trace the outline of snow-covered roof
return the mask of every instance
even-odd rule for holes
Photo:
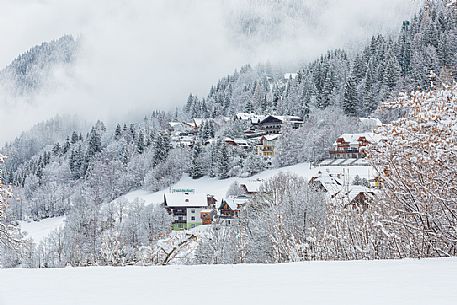
[[[257,193],[259,190],[264,181],[262,180],[249,180],[239,184],[241,185],[239,186],[244,186],[249,193]]]
[[[297,121],[303,121],[303,119],[297,116],[278,116],[274,115],[276,116],[272,116],[279,119],[284,122]]]
[[[359,185],[350,185],[350,187],[349,191],[346,195],[348,198],[350,203],[352,201],[356,198],[357,194],[358,195],[361,193],[370,194],[374,194],[374,190],[365,186]]]
[[[333,196],[341,192],[343,188],[343,184],[342,180],[334,175],[330,174],[322,174],[317,177],[313,177],[309,180],[312,181],[320,182],[330,196],[334,197]]]
[[[337,138],[340,139],[344,139],[344,141],[352,145],[358,145],[359,143],[359,139],[364,137],[365,139],[371,143],[376,143],[382,140],[383,138],[381,135],[373,133],[358,133],[356,134],[343,134]],[[337,146],[337,144],[336,140],[333,145]]]
[[[254,113],[237,113],[236,116],[237,119],[244,120],[248,120],[252,118],[258,116]]]
[[[297,73],[285,73],[284,75],[284,79],[288,80],[289,79],[291,78],[294,79],[297,77]]]
[[[247,140],[239,138],[236,138],[232,140],[238,145],[243,146],[247,146],[248,144]]]
[[[192,124],[184,122],[172,121],[174,122],[169,122],[169,126],[172,128],[180,127],[189,128],[190,128]]]
[[[260,115],[259,116],[251,118],[251,124],[259,124],[265,117],[266,116]]]
[[[164,198],[167,207],[208,207],[208,195],[201,193],[193,193],[178,192],[172,193],[164,194]]]
[[[251,121],[251,124],[257,124],[265,118],[265,115],[261,115],[253,113],[237,113],[236,116],[237,119],[245,121]]]
[[[234,210],[238,209],[238,206],[240,206],[248,202],[250,198],[246,197],[239,197],[241,196],[235,197],[232,196],[223,200],[229,205],[232,210]]]
[[[180,122],[169,122],[169,125],[172,127],[179,126],[177,125],[182,125],[182,123]]]
[[[269,141],[273,141],[278,139],[280,136],[280,134],[266,134],[268,135],[264,135],[260,138],[265,138],[265,140]]]
[[[264,116],[261,121],[262,122],[266,120],[270,117],[275,118],[283,122],[284,123],[290,122],[294,122],[303,123],[303,119],[300,117],[296,116],[292,116],[274,115],[266,115],[268,116]]]
[[[323,176],[319,178],[319,179],[324,187],[331,196],[332,194],[332,196],[338,193],[342,190],[343,186],[342,182],[339,178],[327,176]]]

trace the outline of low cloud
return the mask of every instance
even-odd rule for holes
[[[247,63],[269,62],[291,68],[298,63],[309,61],[327,49],[341,47],[351,48],[365,42],[372,34],[397,32],[402,20],[409,18],[417,9],[419,2],[403,0],[287,0],[283,1],[267,0],[162,0],[155,1],[139,0],[100,0],[95,2],[87,0],[20,0],[16,1],[0,1],[2,8],[0,12],[0,37],[4,38],[0,52],[0,65],[5,66],[20,53],[39,43],[57,38],[68,33],[81,38],[81,49],[73,69],[57,69],[45,90],[30,100],[15,100],[0,92],[0,104],[8,104],[9,109],[0,108],[0,143],[11,138],[36,123],[59,113],[77,113],[89,119],[110,119],[152,110],[157,108],[167,110],[183,104],[189,92],[205,96],[210,86],[220,78]]]

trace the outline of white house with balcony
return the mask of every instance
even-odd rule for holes
[[[203,224],[207,224],[211,223],[212,217],[208,218],[208,210],[214,210],[215,214],[215,204],[217,200],[213,196],[200,193],[195,193],[194,190],[181,189],[179,190],[172,190],[172,192],[164,195],[164,201],[163,205],[173,217],[173,221],[172,226],[173,230],[183,230],[190,229]]]
[[[378,142],[382,140],[382,137],[380,135],[372,133],[361,133],[359,134],[343,134],[337,138],[333,145],[332,149],[329,151],[331,158],[336,159],[355,159],[362,158],[366,156],[366,148],[369,144],[373,144]]]

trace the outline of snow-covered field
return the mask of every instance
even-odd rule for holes
[[[349,176],[348,180],[352,181],[355,176],[358,175],[363,178],[372,178],[374,174],[374,169],[369,166],[334,166],[310,167],[310,163],[301,163],[297,165],[267,170],[251,177],[244,178],[234,177],[222,180],[215,178],[211,178],[206,176],[199,179],[193,179],[185,175],[175,184],[169,188],[158,192],[151,192],[144,190],[137,190],[122,196],[130,201],[136,198],[140,198],[144,200],[146,204],[159,204],[163,202],[164,194],[168,192],[173,188],[180,189],[194,189],[196,193],[202,193],[214,195],[219,202],[224,198],[231,184],[236,181],[239,183],[247,182],[259,179],[267,179],[272,177],[281,172],[286,173],[292,173],[308,179],[315,175],[317,175],[319,171],[323,172],[328,172],[334,174],[349,172]]]
[[[50,269],[16,269],[0,270],[0,305],[91,305],[190,304],[258,304],[365,305],[383,304],[390,305],[457,305],[457,258],[438,259],[377,261],[321,262],[269,265],[227,265],[144,267],[101,267]]]
[[[59,227],[63,227],[65,219],[65,215],[60,217],[57,217],[46,219],[39,221],[30,221],[32,222],[20,221],[19,223],[22,231],[27,233],[26,238],[32,238],[35,243],[39,243],[53,231]]]

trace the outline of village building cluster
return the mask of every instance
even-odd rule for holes
[[[295,116],[260,115],[252,113],[238,113],[232,118],[223,117],[216,119],[193,118],[191,122],[170,122],[169,127],[171,135],[171,142],[174,147],[187,147],[191,148],[195,143],[197,134],[205,124],[220,127],[229,122],[238,122],[248,127],[243,131],[243,137],[225,137],[224,142],[229,145],[237,146],[243,149],[253,148],[258,156],[264,157],[268,162],[275,154],[275,149],[277,141],[281,135],[281,131],[287,126],[297,129],[304,125],[303,119]],[[211,143],[214,139],[208,139],[205,144]]]
[[[378,135],[368,132],[355,134],[342,134],[334,141],[333,146],[328,152],[328,157],[315,165],[322,167],[318,174],[310,178],[308,182],[311,190],[325,193],[330,199],[343,200],[346,207],[366,207],[376,198],[376,194],[382,183],[378,177],[369,181],[360,178],[354,179],[349,179],[349,171],[337,174],[328,173],[327,166],[363,166],[368,165],[365,158],[367,145],[384,140]],[[210,125],[221,127],[229,122],[239,122],[247,127],[243,133],[243,137],[225,137],[224,141],[226,145],[236,146],[242,149],[253,149],[257,155],[270,162],[275,155],[277,142],[286,126],[295,130],[303,126],[303,119],[293,116],[260,115],[252,113],[238,113],[232,118],[207,119],[195,118],[190,123],[178,122],[170,122],[170,129],[172,144],[176,147],[194,147],[198,132]],[[164,195],[163,205],[173,217],[173,230],[184,230],[215,223],[226,225],[236,224],[239,218],[241,209],[258,193],[263,182],[262,180],[250,180],[239,185],[239,191],[240,195],[223,198],[216,198],[210,194],[197,193],[194,189],[173,189],[168,193]],[[359,122],[369,130],[381,125],[380,120],[373,118],[362,118]],[[206,144],[211,143],[215,139],[208,139]]]
[[[172,228],[177,231],[191,229],[201,225],[208,225],[216,223],[222,225],[236,225],[239,219],[241,210],[253,197],[261,192],[261,185],[265,182],[259,178],[254,180],[249,180],[239,184],[239,195],[217,199],[212,195],[208,194],[198,193],[193,189],[171,189],[170,192],[164,195],[163,205],[173,218]],[[324,193],[329,200],[337,200],[343,203],[346,208],[359,208],[366,209],[376,198],[378,192],[382,185],[378,177],[368,180],[357,178],[350,184],[349,173],[335,174],[323,171],[308,180],[310,191]]]
[[[229,145],[247,149],[253,148],[257,155],[263,157],[266,161],[270,161],[275,156],[278,139],[281,137],[282,130],[287,126],[293,129],[297,129],[303,126],[304,122],[302,118],[295,116],[262,115],[251,113],[238,113],[232,118],[224,117],[215,119],[193,118],[191,122],[169,122],[169,128],[171,135],[171,142],[174,147],[187,147],[191,148],[195,144],[197,133],[202,129],[204,124],[220,127],[229,122],[240,122],[243,126],[247,126],[243,133],[243,137],[225,137],[224,142]],[[366,161],[362,159],[366,156],[366,146],[372,143],[376,143],[382,140],[379,135],[369,132],[365,133],[353,134],[343,134],[336,139],[332,147],[328,152],[329,158],[322,161],[322,166],[335,165],[366,165]],[[381,125],[381,122],[376,118],[360,118],[360,124],[366,129],[373,129]],[[208,139],[204,144],[212,143],[215,139]]]

